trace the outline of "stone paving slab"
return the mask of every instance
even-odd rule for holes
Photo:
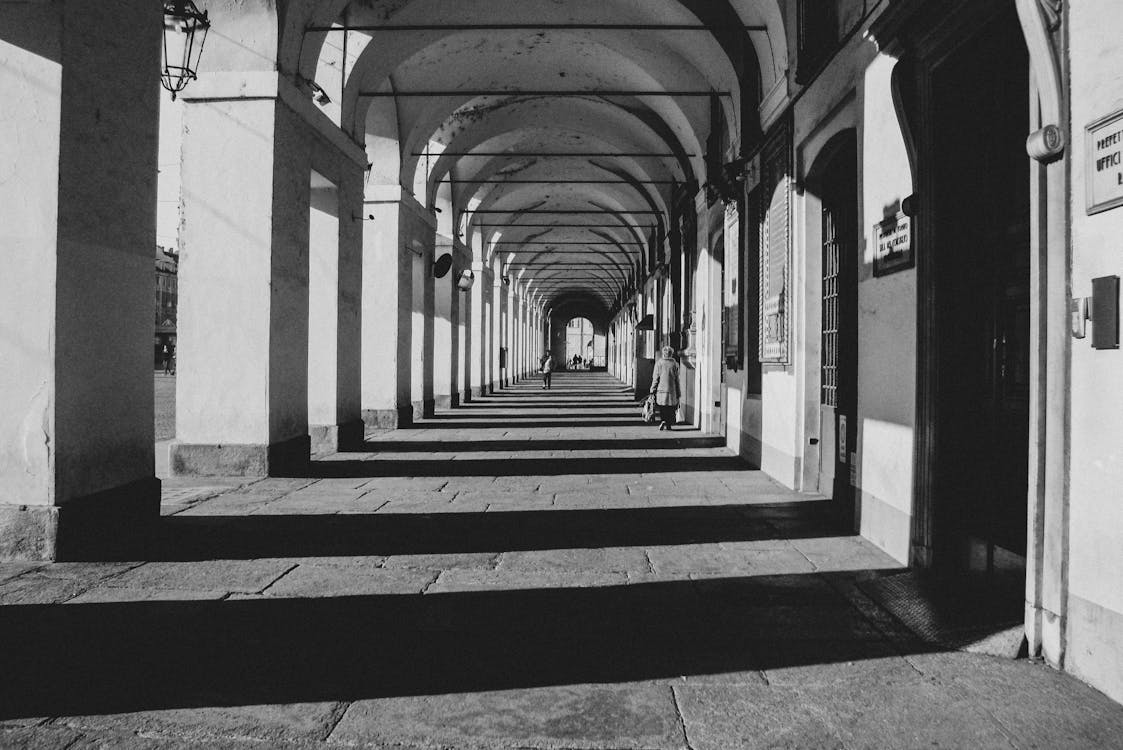
[[[159,589],[210,592],[229,592],[254,593],[263,590],[292,567],[294,563],[278,560],[206,560],[190,562],[152,562],[135,568],[113,578],[110,586],[131,589]]]
[[[405,568],[391,570],[378,568],[354,568],[342,569],[338,566],[315,563],[301,563],[270,586],[264,593],[271,597],[303,598],[409,594],[420,594],[437,578],[438,572]]]
[[[140,563],[125,564],[117,563],[98,564],[78,563],[57,563],[52,565],[33,568],[0,584],[0,605],[29,605],[59,603],[77,596],[104,581],[127,571]]]
[[[305,478],[169,480],[156,559],[126,563],[0,566],[0,641],[21,644],[0,661],[0,747],[117,748],[503,748],[627,750],[781,747],[1123,748],[1123,708],[1066,674],[1029,663],[948,651],[918,638],[859,585],[902,570],[873,544],[840,530],[821,496],[798,494],[740,463],[713,438],[685,428],[669,435],[637,422],[638,406],[607,375],[558,375],[575,389],[543,394],[534,381],[403,430],[369,434],[361,451],[322,457]]]
[[[567,749],[590,748],[648,748],[652,750],[681,750],[685,745],[669,688],[655,685],[615,686],[592,685],[543,688],[527,690],[396,698],[357,702],[351,705],[330,738],[336,743],[367,742],[401,743],[424,748],[476,748],[486,750],[501,748]]]
[[[69,717],[56,722],[56,726],[66,727],[76,731],[131,732],[140,738],[181,742],[188,746],[213,746],[218,739],[252,742],[260,747],[261,743],[294,742],[318,742],[326,738],[344,710],[345,704],[338,702],[292,703],[291,704],[193,708],[137,712],[133,713]]]

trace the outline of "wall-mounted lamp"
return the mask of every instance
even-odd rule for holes
[[[505,275],[501,277],[503,285],[505,286],[509,286],[510,284],[510,277],[506,275]]]
[[[353,212],[352,217],[352,221],[375,221],[375,216],[372,214],[368,214],[366,218],[360,215],[355,215]]]
[[[164,63],[161,73],[161,85],[170,92],[174,101],[189,82],[196,79],[200,60],[210,22],[206,11],[199,11],[193,0],[163,0],[164,21],[163,40]]]
[[[305,82],[314,95],[314,99],[317,104],[324,106],[331,103],[331,99],[323,88],[317,83],[315,81],[306,79]]]
[[[460,291],[465,292],[470,290],[474,284],[475,276],[474,271],[466,269],[461,272],[457,285]]]

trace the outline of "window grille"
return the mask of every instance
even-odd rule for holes
[[[838,406],[837,393],[838,386],[840,298],[840,245],[839,228],[834,212],[824,205],[822,213],[822,298],[821,401],[823,405],[834,407]]]

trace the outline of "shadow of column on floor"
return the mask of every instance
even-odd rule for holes
[[[858,660],[932,648],[919,643],[893,644],[820,575],[779,575],[576,588],[228,601],[160,601],[3,607],[0,634],[6,642],[0,718],[93,714],[166,708],[291,703],[609,682],[613,683],[744,672],[788,666]]]

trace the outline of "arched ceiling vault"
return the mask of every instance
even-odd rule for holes
[[[367,145],[372,181],[398,182],[428,206],[450,200],[454,227],[464,227],[464,241],[488,262],[500,257],[503,269],[552,304],[566,295],[583,295],[608,309],[645,266],[651,240],[661,240],[676,186],[706,180],[706,147],[718,136],[724,152],[734,150],[744,134],[759,125],[757,107],[764,92],[783,76],[787,55],[778,0],[296,0],[279,5],[277,69],[307,80],[336,76],[339,126]],[[363,28],[342,33],[321,30],[333,25]],[[388,26],[413,26],[409,31],[371,30]],[[269,0],[244,0],[245,5],[269,7]]]

